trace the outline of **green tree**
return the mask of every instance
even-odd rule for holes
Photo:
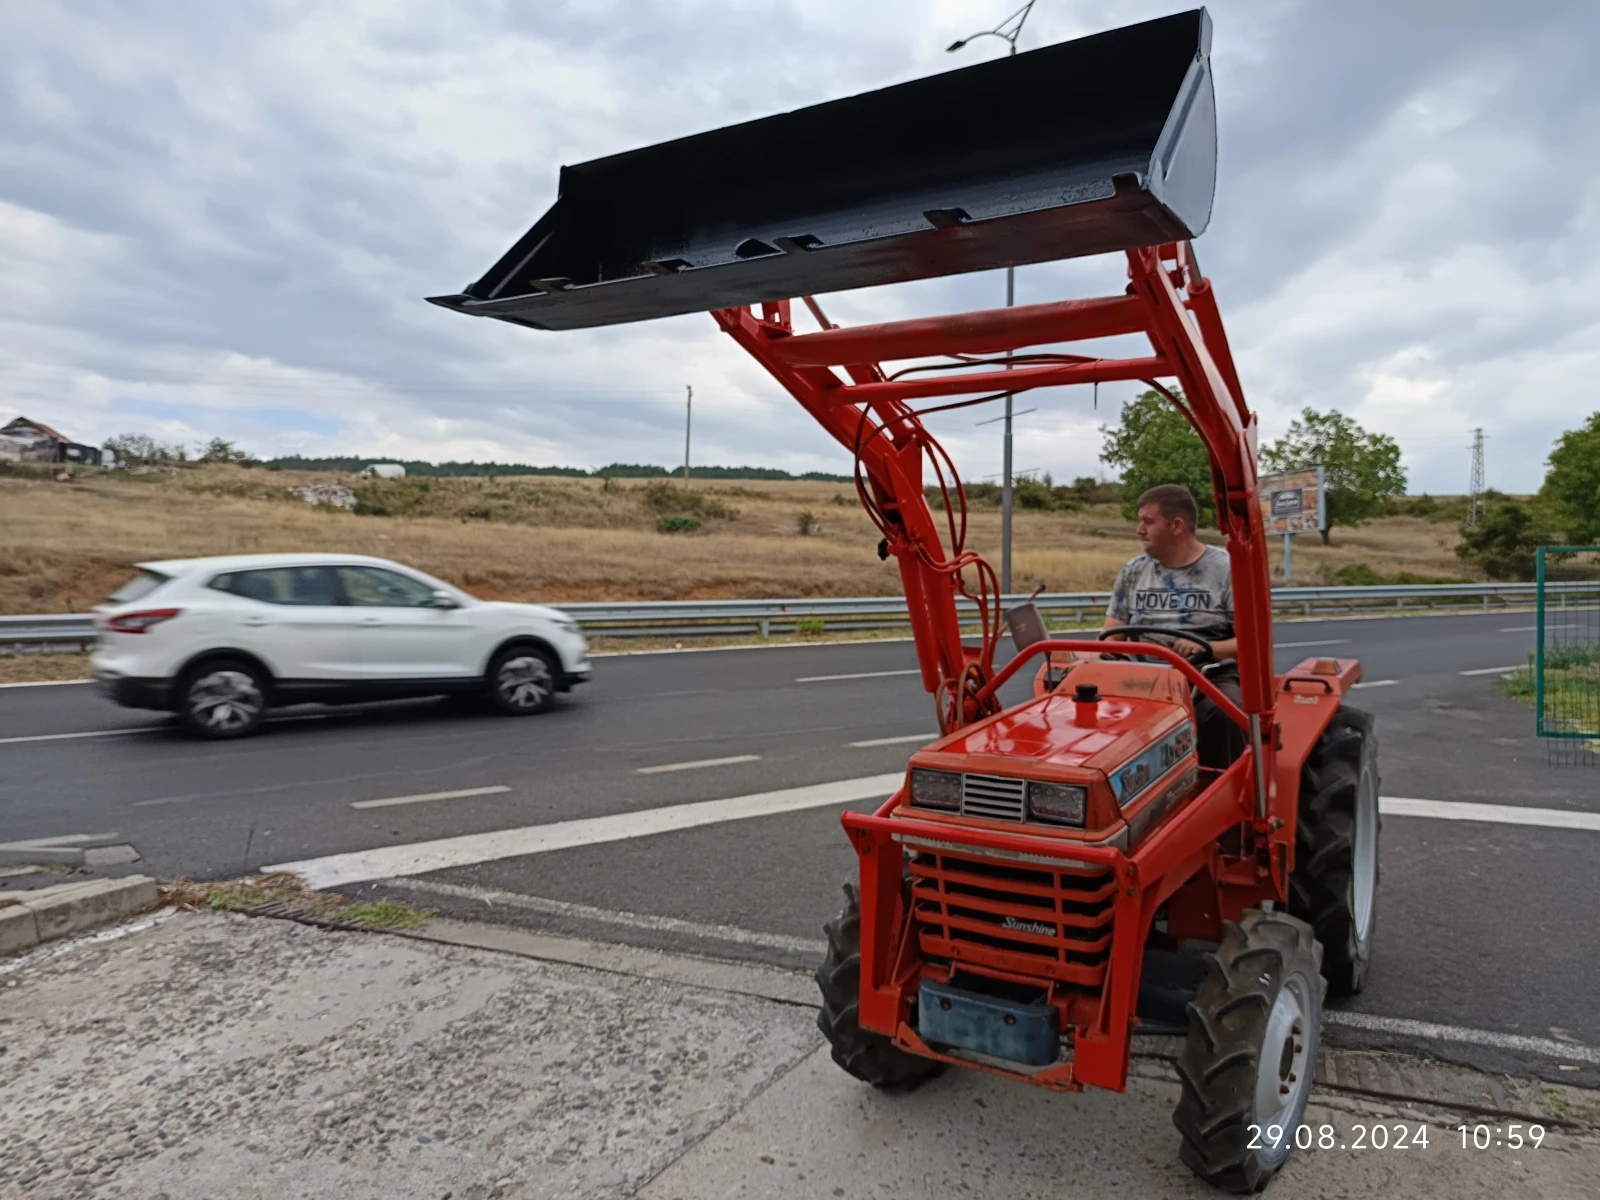
[[[1536,548],[1550,542],[1551,534],[1538,509],[1503,499],[1487,506],[1477,526],[1462,526],[1462,541],[1455,550],[1459,557],[1479,567],[1493,580],[1530,580],[1534,577]]]
[[[182,448],[162,443],[147,434],[128,432],[107,439],[103,447],[112,451],[120,462],[167,462],[182,458]]]
[[[1209,523],[1214,519],[1214,494],[1208,453],[1198,434],[1164,396],[1151,389],[1122,407],[1119,427],[1102,426],[1105,441],[1100,459],[1120,470],[1123,513],[1130,519],[1135,518],[1137,497],[1150,487],[1166,483],[1184,484],[1195,496],[1202,522]]]
[[[1595,412],[1579,429],[1566,432],[1558,440],[1548,459],[1549,469],[1540,493],[1541,498],[1547,505],[1554,524],[1564,532],[1568,543],[1575,545],[1600,543],[1600,412]]]
[[[1351,418],[1334,410],[1323,414],[1307,407],[1290,425],[1284,437],[1260,450],[1260,460],[1263,470],[1276,472],[1321,465],[1325,471],[1327,525],[1353,526],[1386,512],[1389,499],[1405,493],[1406,476],[1400,464],[1401,450],[1393,438],[1367,431]],[[1322,532],[1324,545],[1330,541],[1327,529]]]
[[[249,453],[237,447],[236,444],[219,437],[213,437],[209,442],[200,447],[198,461],[210,463],[230,463],[241,464],[253,461]]]

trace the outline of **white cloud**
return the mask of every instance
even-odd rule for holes
[[[1005,47],[986,38],[954,57],[943,48],[1011,11],[987,0],[850,4],[840,0],[559,3],[501,6],[401,2],[225,5],[178,0],[127,7],[45,2],[10,4],[0,16],[0,402],[95,440],[134,426],[168,437],[233,436],[258,452],[368,452],[400,457],[481,457],[595,465],[617,460],[675,462],[681,451],[683,384],[696,385],[696,459],[845,471],[849,459],[703,316],[556,336],[460,319],[420,300],[476,278],[553,199],[557,166],[997,56]],[[1577,1],[1513,9],[1479,0],[1443,7],[1418,0],[1364,0],[1338,5],[1225,1],[1212,5],[1223,153],[1216,217],[1199,250],[1216,282],[1247,391],[1270,437],[1303,406],[1337,407],[1401,439],[1417,488],[1460,489],[1470,427],[1489,431],[1491,483],[1514,491],[1535,487],[1551,438],[1592,409],[1600,272],[1595,263],[1600,123],[1589,74],[1597,49],[1595,12]],[[1098,425],[1135,386],[1103,387],[1098,415],[1085,388],[1021,399],[1018,462],[1068,477],[1097,471]],[[825,298],[831,315],[848,323],[999,304],[1001,279],[989,274]],[[1172,10],[1156,0],[1040,0],[1023,41],[1034,46]],[[1109,260],[1019,271],[1018,302],[1119,290],[1121,265]],[[934,422],[974,479],[999,470],[999,430],[966,411]]]

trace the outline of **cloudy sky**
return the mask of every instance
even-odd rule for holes
[[[132,429],[183,442],[225,435],[260,455],[349,453],[573,464],[680,461],[684,384],[695,385],[695,461],[845,471],[849,460],[703,316],[556,335],[462,318],[421,301],[474,280],[553,200],[558,166],[928,74],[1005,51],[992,37],[950,56],[943,47],[1008,15],[1011,0],[529,0],[505,3],[9,0],[0,14],[0,420],[21,411],[89,442]],[[1533,490],[1553,437],[1600,406],[1600,34],[1593,0],[1512,5],[1481,0],[1221,0],[1213,5],[1221,174],[1212,226],[1196,246],[1218,289],[1247,392],[1270,438],[1302,407],[1336,408],[1400,440],[1414,490],[1464,491],[1471,428],[1485,429],[1490,486]],[[1087,388],[1034,393],[1022,402],[1016,466],[1066,477],[1099,471],[1100,428],[1129,390],[1105,386],[1095,412]],[[846,324],[1001,303],[1003,275],[988,273],[828,298],[830,315]],[[1150,0],[1040,0],[1021,41],[1025,49],[1180,9]],[[1121,290],[1121,262],[1102,258],[1019,270],[1018,303]],[[934,424],[969,479],[999,472],[999,431],[968,411]]]

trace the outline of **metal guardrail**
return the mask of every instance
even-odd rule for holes
[[[697,637],[855,630],[904,626],[908,619],[905,598],[897,597],[645,602],[579,602],[555,606],[577,619],[590,636],[627,637],[644,636]],[[1277,588],[1272,593],[1274,611],[1302,613],[1363,611],[1389,607],[1460,608],[1477,603],[1482,607],[1533,604],[1537,589],[1534,583],[1474,583],[1460,584]],[[92,614],[0,616],[0,653],[63,647],[86,648],[95,638]],[[1087,621],[1103,613],[1110,599],[1109,591],[1043,594],[1035,601],[1049,622]],[[1600,594],[1600,582],[1546,583],[1546,595],[1558,605],[1564,596],[1591,599]],[[976,605],[962,600],[958,606],[964,618],[976,619]],[[1006,596],[1005,607],[1026,601],[1028,595]]]

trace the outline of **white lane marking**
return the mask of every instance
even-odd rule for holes
[[[892,773],[742,796],[447,838],[276,864],[261,868],[264,872],[291,871],[302,874],[313,888],[428,873],[448,868],[641,837],[722,823],[886,797],[902,784],[903,773]],[[1512,806],[1385,797],[1379,804],[1385,814],[1600,831],[1600,814]]]
[[[109,833],[64,835],[56,837],[20,840],[0,844],[0,849],[27,848],[41,848],[67,846],[115,840],[121,836],[118,832]]]
[[[1401,681],[1393,679],[1366,681],[1352,685],[1352,690],[1357,689],[1393,686],[1398,685]]]
[[[0,683],[0,688],[13,688],[49,686],[79,685],[93,683],[93,679],[73,679],[67,680],[30,681]]]
[[[1521,626],[1519,627],[1507,627],[1499,629],[1498,632],[1532,632],[1537,630],[1538,626]]]
[[[690,761],[639,768],[636,773],[647,774],[656,774],[759,761],[760,755],[749,754],[711,759]]]
[[[864,748],[918,742],[930,742],[941,736],[935,732],[916,734],[865,740],[848,743],[849,747]]]
[[[157,725],[112,730],[0,738],[0,744],[11,744],[119,736],[167,730],[171,726]]]
[[[891,773],[715,800],[454,837],[271,865],[260,869],[265,872],[293,871],[303,875],[313,888],[425,873],[455,867],[594,844],[624,840],[726,822],[887,797],[903,783],[903,772]]]
[[[1477,676],[1509,673],[1518,670],[1528,664],[1524,664],[1476,669],[1457,672],[1462,676]]]
[[[1600,813],[1507,805],[1391,797],[1382,797],[1379,810],[1385,815],[1418,817],[1447,820],[1472,821],[1594,831],[1600,832]]]
[[[550,915],[739,944],[758,946],[811,955],[819,955],[826,950],[826,941],[749,930],[729,926],[691,921],[670,917],[603,909],[587,905],[497,890],[427,880],[391,879],[381,884],[431,894],[475,900],[489,907],[501,906]]]
[[[1547,1057],[1600,1065],[1600,1049],[1565,1043],[1549,1039],[1452,1026],[1423,1021],[1379,1016],[1364,1013],[1339,1010],[1325,1010],[1323,1016],[1327,1024],[1430,1040],[1464,1043],[1536,1054]]]
[[[0,976],[14,972],[34,963],[51,959],[70,953],[82,947],[112,941],[145,930],[162,923],[176,915],[179,910],[174,907],[166,907],[137,920],[124,924],[112,926],[84,936],[63,942],[50,944],[18,958],[0,962]]]
[[[377,808],[441,800],[463,798],[505,793],[512,789],[504,784],[484,787],[359,801],[349,803],[353,809]]]
[[[886,677],[916,675],[921,673],[919,669],[910,669],[812,676],[806,677],[799,677],[795,679],[795,683],[802,683],[851,680]]]
[[[1277,643],[1275,648],[1280,649],[1324,646],[1349,644],[1352,639],[1329,639],[1327,640],[1317,640],[1281,643]]]

